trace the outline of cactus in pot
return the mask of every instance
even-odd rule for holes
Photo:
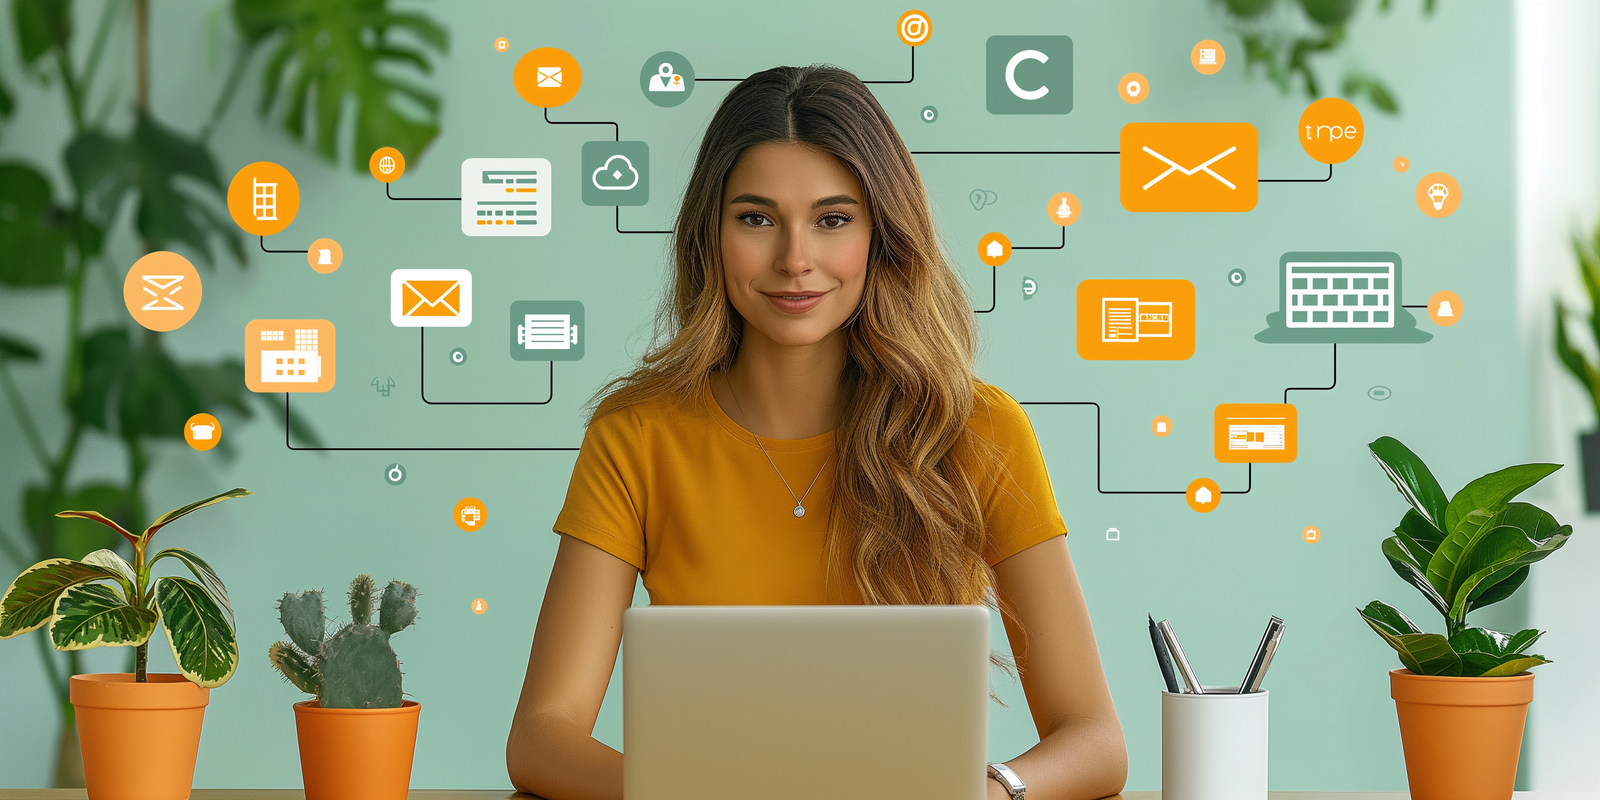
[[[360,575],[352,582],[349,593],[350,622],[328,636],[322,593],[316,590],[284,595],[278,605],[280,619],[290,639],[271,644],[268,655],[273,666],[293,685],[316,697],[322,708],[349,708],[360,709],[399,708],[402,704],[402,675],[398,659],[390,644],[390,637],[414,623],[416,588],[399,580],[389,582],[378,599],[377,624],[372,624],[375,583],[370,575]]]

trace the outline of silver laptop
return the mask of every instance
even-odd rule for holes
[[[624,793],[628,800],[699,800],[712,796],[773,800],[862,799],[981,800],[985,797],[989,634],[989,612],[980,606],[662,606],[630,608],[624,615]]]

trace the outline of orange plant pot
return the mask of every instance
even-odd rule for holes
[[[1529,673],[1500,678],[1471,678],[1416,675],[1406,669],[1391,670],[1391,695],[1396,704],[1412,800],[1511,800],[1527,709],[1533,697],[1533,675]]]
[[[306,800],[405,800],[409,787],[420,709],[420,703],[406,700],[400,708],[380,709],[328,709],[313,700],[294,704],[294,708]]]
[[[70,678],[69,698],[75,709],[89,800],[186,800],[190,795],[205,709],[210,692],[175,674],[149,674],[147,683],[136,683],[132,673],[75,675]]]

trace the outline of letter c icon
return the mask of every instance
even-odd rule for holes
[[[1031,90],[1024,90],[1017,83],[1015,77],[1015,70],[1022,61],[1029,60],[1035,60],[1042,64],[1048,62],[1049,57],[1040,51],[1031,49],[1021,51],[1012,56],[1007,65],[1005,73],[1007,87],[1016,96],[1025,100],[1036,100],[1042,98],[1050,91],[1048,86],[1044,86]]]

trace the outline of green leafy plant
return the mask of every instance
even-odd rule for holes
[[[271,644],[268,654],[270,662],[288,681],[305,692],[315,695],[323,708],[396,708],[402,705],[402,675],[399,662],[389,642],[391,636],[412,625],[416,617],[416,588],[399,581],[391,581],[382,593],[378,610],[378,625],[371,624],[375,586],[371,575],[360,575],[352,582],[348,597],[352,621],[330,636],[326,634],[326,619],[321,591],[286,593],[278,604],[280,619],[290,640]]]
[[[1578,312],[1569,308],[1559,297],[1554,300],[1555,314],[1555,349],[1559,360],[1588,393],[1596,412],[1596,418],[1600,421],[1600,367],[1574,345],[1567,326],[1569,316],[1577,316]],[[1575,235],[1571,241],[1578,265],[1578,270],[1590,302],[1590,310],[1586,321],[1589,332],[1596,343],[1600,343],[1600,315],[1594,314],[1594,309],[1600,308],[1600,224],[1597,224],[1588,243]]]
[[[1420,591],[1445,619],[1447,634],[1424,633],[1401,611],[1376,599],[1358,612],[1370,627],[1396,651],[1404,667],[1419,675],[1498,677],[1515,675],[1549,660],[1526,652],[1544,633],[1530,628],[1511,635],[1467,624],[1468,613],[1511,597],[1528,577],[1530,567],[1563,546],[1571,536],[1572,526],[1560,526],[1549,512],[1512,499],[1561,467],[1556,464],[1522,464],[1476,478],[1449,499],[1423,461],[1397,440],[1385,436],[1369,444],[1369,450],[1410,505],[1392,536],[1382,542],[1382,552],[1397,575]]]
[[[165,526],[201,508],[252,492],[238,488],[164,513],[138,537],[97,511],[61,511],[57,517],[90,520],[112,529],[131,544],[135,555],[132,565],[110,549],[97,550],[78,560],[58,558],[45,560],[24,570],[0,598],[0,639],[10,638],[48,625],[51,644],[58,650],[73,651],[108,646],[135,647],[135,682],[147,682],[148,642],[158,624],[163,624],[178,668],[185,678],[207,689],[225,684],[235,672],[238,660],[233,611],[223,583],[205,561],[187,549],[167,548],[151,556],[146,552],[155,534]],[[182,563],[197,580],[176,576],[152,577],[153,567],[167,557]]]

